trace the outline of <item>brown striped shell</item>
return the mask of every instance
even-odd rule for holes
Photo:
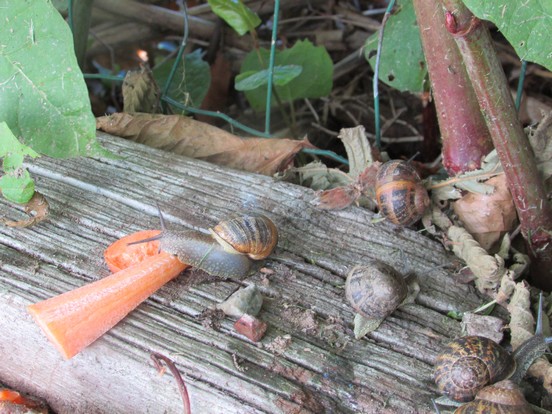
[[[475,400],[463,405],[456,410],[453,414],[479,414],[483,413],[500,414],[531,414],[533,411],[524,396],[520,388],[513,382],[509,380],[504,380],[484,388],[477,393]]]
[[[413,224],[421,218],[429,205],[430,201],[427,191],[423,185],[417,172],[408,162],[399,160],[394,160],[384,163],[380,168],[376,176],[376,200],[381,214],[394,224],[405,226]]]
[[[227,251],[244,254],[248,255],[251,259],[260,260],[269,256],[274,249],[278,241],[278,231],[275,225],[268,217],[258,214],[250,214],[236,217],[222,221],[210,230],[211,233],[215,238]]]
[[[516,366],[514,359],[508,352],[495,342],[487,338],[478,336],[465,336],[454,340],[447,345],[441,354],[437,357],[434,374],[435,381],[441,393],[453,400],[461,402],[471,401],[479,391],[486,386],[510,377],[514,373]]]
[[[349,301],[356,312],[369,319],[384,318],[390,315],[401,303],[406,297],[408,292],[408,288],[403,276],[397,272],[394,268],[378,260],[372,260],[367,265],[354,267],[349,274],[346,281],[345,290],[346,296]]]

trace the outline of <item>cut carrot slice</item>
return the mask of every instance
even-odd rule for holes
[[[0,401],[10,402],[15,404],[24,405],[28,403],[28,401],[23,397],[22,397],[20,393],[9,389],[0,389]]]
[[[128,245],[129,243],[136,242],[154,237],[161,233],[159,230],[144,230],[126,236],[116,241],[107,248],[104,253],[104,257],[107,264],[113,274],[123,269],[134,265],[143,261],[147,258],[159,254],[159,241],[153,241],[132,245]]]
[[[188,265],[182,263],[174,256],[165,252],[161,252],[105,278],[60,295],[29,306],[28,310],[53,344],[66,359],[71,358],[110,329],[122,319],[131,311],[163,285],[183,271]],[[118,256],[114,255],[114,262],[118,266],[128,262],[132,263],[134,259],[118,260]],[[127,250],[121,248],[122,255]]]

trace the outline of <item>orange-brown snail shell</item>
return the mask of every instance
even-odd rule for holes
[[[278,231],[275,225],[268,217],[258,214],[251,214],[237,217],[222,221],[210,230],[214,238],[229,252],[245,254],[254,260],[260,260],[269,256],[274,249],[278,241]]]
[[[394,224],[405,226],[413,224],[421,218],[430,204],[430,200],[427,192],[417,172],[408,162],[399,160],[393,160],[385,163],[380,167],[376,176],[376,200],[381,214]]]
[[[447,345],[441,354],[437,357],[434,375],[435,381],[441,393],[456,401],[463,402],[472,400],[479,390],[498,381],[509,378],[515,372],[516,363],[512,355],[499,345],[490,339],[479,336],[465,336],[454,340]]]

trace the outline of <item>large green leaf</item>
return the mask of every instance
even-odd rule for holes
[[[315,46],[308,40],[296,42],[293,47],[276,53],[275,58],[275,64],[279,66],[296,65],[303,68],[299,75],[283,86],[274,86],[282,102],[288,102],[302,98],[316,98],[328,95],[332,90],[333,63],[326,49],[321,46]],[[242,64],[241,74],[252,71],[258,72],[267,68],[269,59],[269,50],[260,48],[259,52],[253,51],[247,55]],[[245,94],[252,107],[257,110],[263,110],[266,105],[266,88],[259,88],[254,90],[246,91]],[[262,62],[258,61],[260,54]],[[273,95],[273,104],[275,99]]]
[[[413,6],[412,0],[402,0],[397,2],[397,9],[389,18],[384,29],[379,72],[379,79],[388,85],[401,91],[420,92],[424,90],[427,73],[421,42]],[[367,39],[364,49],[366,58],[374,69],[375,64],[379,30]]]
[[[5,121],[16,136],[37,152],[55,157],[67,157],[98,154],[102,152],[95,135],[95,119],[91,111],[87,89],[74,54],[72,38],[69,28],[57,11],[48,0],[0,0],[0,8],[2,12],[2,23],[0,27],[0,121]]]
[[[261,22],[260,18],[240,0],[207,0],[213,12],[229,24],[239,35],[243,35],[258,26]]]
[[[5,122],[0,122],[0,158],[3,158],[3,164],[4,174],[0,179],[0,189],[5,198],[11,201],[19,203],[25,203],[29,201],[34,192],[34,182],[26,169],[21,166],[25,156],[36,157],[39,155],[35,151],[19,142]]]
[[[552,0],[506,0],[498,2],[494,1],[464,0],[465,5],[478,17],[493,22],[500,30],[512,45],[521,59],[538,63],[552,71]]]
[[[175,100],[191,107],[199,107],[208,91],[211,81],[211,77],[209,64],[202,59],[201,50],[197,50],[186,55],[177,70],[169,88],[168,95]],[[170,59],[154,69],[153,74],[155,79],[162,91],[163,89],[175,60]]]

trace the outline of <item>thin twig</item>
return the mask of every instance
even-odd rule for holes
[[[169,369],[173,375],[176,381],[183,401],[184,409],[184,414],[191,414],[191,406],[187,388],[181,375],[174,363],[171,359],[157,352],[153,352],[150,356],[155,365],[155,366],[159,373],[163,373],[164,369],[161,363],[162,360]]]

